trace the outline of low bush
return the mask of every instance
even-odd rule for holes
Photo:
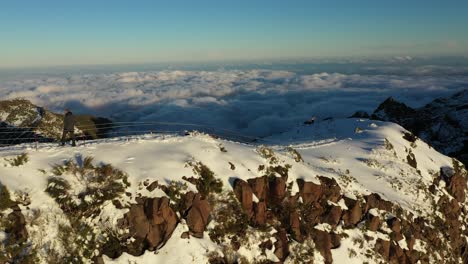
[[[29,161],[29,157],[27,153],[23,153],[13,158],[5,158],[5,160],[9,165],[14,167],[18,167],[25,164]]]

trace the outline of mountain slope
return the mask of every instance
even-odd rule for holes
[[[33,141],[36,137],[43,141],[59,140],[62,134],[63,120],[63,115],[54,113],[33,104],[29,100],[17,99],[13,100],[0,101],[0,144],[12,144]],[[86,115],[76,115],[76,135],[91,138],[100,138],[105,137],[107,132],[111,129],[112,122],[108,119]]]
[[[418,109],[413,109],[391,98],[387,99],[376,109],[372,115],[372,119],[395,122],[401,125],[436,148],[443,153],[455,157],[461,161],[466,165],[468,160],[468,90],[464,90],[450,97],[437,99],[423,107]]]
[[[8,255],[4,259],[25,258],[24,254],[14,253],[15,238],[22,249],[41,263],[67,260],[73,263],[99,262],[114,263],[247,263],[283,262],[288,263],[364,263],[394,262],[407,263],[464,263],[468,260],[467,241],[467,171],[456,161],[437,152],[419,139],[407,141],[408,132],[396,124],[370,120],[346,119],[320,122],[265,139],[266,145],[251,145],[222,140],[196,133],[185,137],[169,135],[98,140],[76,148],[59,148],[50,144],[41,144],[38,152],[25,145],[0,149],[5,166],[0,166],[0,182],[9,192],[10,199],[0,199],[2,219],[25,218],[16,229],[4,225],[0,235]],[[18,166],[11,160],[24,152],[28,153],[28,161]]]

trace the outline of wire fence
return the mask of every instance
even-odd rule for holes
[[[93,139],[112,138],[118,137],[135,136],[149,134],[173,134],[184,135],[188,134],[192,131],[197,131],[208,134],[214,137],[246,143],[257,143],[263,141],[261,138],[245,135],[233,130],[206,125],[175,122],[114,122],[110,123],[102,123],[90,125],[86,125],[76,124],[75,136],[78,141],[85,141]],[[0,128],[0,147],[15,145],[23,143],[36,143],[36,149],[38,143],[51,143],[55,142],[59,143],[63,132],[58,128],[54,129],[46,133],[41,132],[39,126],[30,127],[24,126],[25,127],[4,126]]]

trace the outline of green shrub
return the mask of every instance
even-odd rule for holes
[[[5,186],[0,183],[0,211],[4,210],[13,206],[15,203],[11,200],[9,191],[8,190]]]
[[[223,185],[220,179],[216,179],[213,172],[205,165],[201,162],[188,162],[187,165],[192,167],[194,174],[198,175],[198,178],[190,177],[192,178],[183,177],[183,179],[188,181],[195,185],[199,193],[204,197],[208,197],[212,193],[221,193]]]
[[[29,161],[29,158],[27,153],[23,153],[13,158],[5,158],[5,160],[9,165],[14,167],[18,167],[25,164]]]
[[[92,164],[93,158],[87,156],[83,161],[81,165],[72,160],[68,160],[62,165],[53,165],[52,172],[55,176],[49,178],[46,192],[53,197],[65,212],[82,216],[89,216],[100,211],[99,207],[106,201],[112,200],[123,194],[126,188],[130,185],[127,180],[128,176],[122,171],[109,164],[102,164],[95,166]],[[71,187],[69,181],[62,176],[66,174],[72,175],[78,178],[78,180],[86,185],[83,191],[76,195],[72,195],[69,191]]]
[[[301,155],[298,151],[291,147],[288,147],[288,151],[293,157],[296,162],[302,162],[304,161]]]
[[[221,243],[225,238],[233,236],[238,238],[244,238],[249,222],[248,217],[245,213],[239,202],[232,191],[230,191],[225,194],[215,197],[217,198],[214,202],[214,209],[212,215],[215,225],[209,229],[209,235],[212,241],[217,243]]]

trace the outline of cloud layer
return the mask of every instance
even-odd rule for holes
[[[232,130],[251,136],[262,136],[284,131],[312,116],[327,117],[347,117],[357,110],[371,111],[388,96],[393,96],[413,106],[420,106],[437,97],[448,95],[458,90],[468,87],[468,76],[427,76],[369,75],[330,73],[322,73],[305,75],[287,71],[269,70],[224,70],[222,71],[169,71],[74,75],[63,77],[49,77],[11,81],[0,85],[0,97],[8,99],[25,98],[56,111],[60,111],[65,107],[72,108],[75,112],[95,114],[110,117],[117,121],[141,121],[178,122],[199,124]]]

